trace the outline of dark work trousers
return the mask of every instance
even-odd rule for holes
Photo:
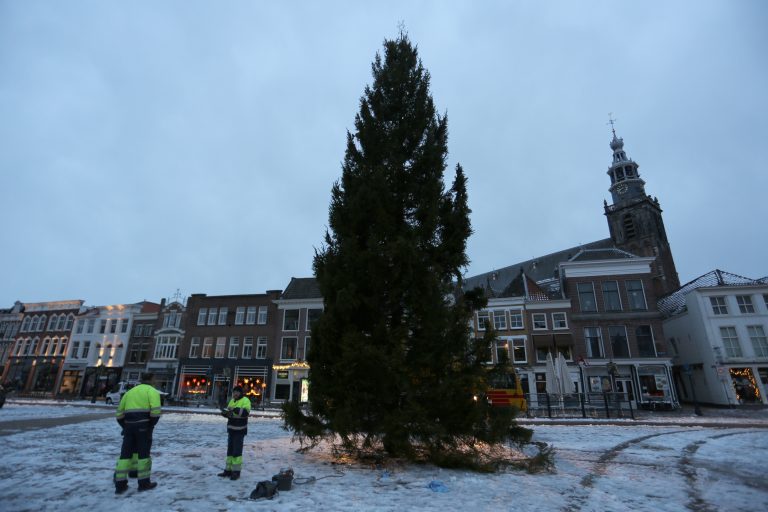
[[[241,472],[242,462],[242,457],[244,438],[246,434],[245,430],[236,431],[228,430],[227,459],[227,469],[233,471]]]
[[[151,462],[150,453],[152,442],[152,427],[147,423],[141,423],[136,425],[126,424],[124,431],[123,439],[120,456],[117,464],[116,475],[116,481],[123,481],[127,480],[127,474],[130,468],[132,456],[138,453],[138,476],[139,480],[144,480],[149,478],[151,469]]]

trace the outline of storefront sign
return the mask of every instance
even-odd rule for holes
[[[277,373],[277,378],[280,379],[287,379],[289,378],[289,374],[288,370],[278,370]]]

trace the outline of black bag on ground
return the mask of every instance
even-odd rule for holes
[[[268,499],[272,499],[276,494],[279,494],[277,490],[277,484],[271,481],[265,481],[267,480],[258,482],[256,488],[252,491],[250,495],[250,499],[255,500],[264,498]]]
[[[293,470],[289,468],[290,469],[281,469],[280,472],[272,477],[272,481],[276,484],[279,491],[287,491],[291,490],[294,474]]]

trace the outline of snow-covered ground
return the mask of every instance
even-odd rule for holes
[[[252,418],[245,444],[243,478],[234,482],[215,476],[222,469],[226,448],[225,420],[216,414],[199,414],[168,408],[154,432],[153,477],[160,485],[155,490],[137,494],[135,480],[127,494],[115,497],[111,478],[121,439],[119,426],[110,418],[0,436],[0,507],[3,511],[64,510],[104,510],[201,511],[222,510],[351,511],[428,510],[519,511],[548,510],[616,511],[625,510],[658,511],[700,510],[705,511],[768,510],[768,479],[763,463],[768,457],[768,429],[754,426],[720,428],[630,425],[532,425],[535,440],[550,443],[556,448],[556,473],[531,475],[517,470],[488,475],[456,470],[445,470],[427,465],[393,465],[374,467],[335,461],[326,449],[300,455],[278,418]],[[58,417],[108,411],[105,407],[89,408],[30,402],[9,402],[0,412],[0,423],[34,417]],[[266,480],[286,466],[293,469],[299,484],[271,500],[252,501],[247,498],[259,480]]]

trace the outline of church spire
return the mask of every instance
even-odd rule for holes
[[[609,121],[613,136],[610,146],[613,151],[613,161],[607,172],[611,181],[611,185],[609,189],[612,195],[613,203],[617,204],[636,199],[643,199],[646,195],[644,188],[645,182],[640,178],[638,170],[639,167],[637,163],[627,157],[624,147],[623,139],[617,136],[615,130],[615,119],[611,118],[609,113]]]

